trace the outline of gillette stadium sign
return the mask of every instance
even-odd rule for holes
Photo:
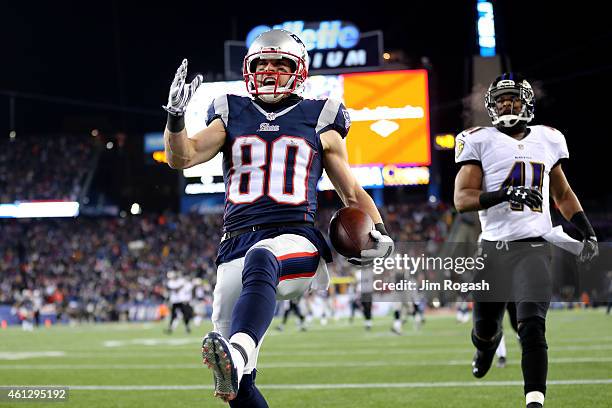
[[[308,25],[303,21],[291,21],[269,27],[271,26],[261,25],[254,28],[247,34],[246,44],[248,48],[257,37],[264,32],[274,29],[283,29],[297,35],[304,43],[308,51],[318,50],[335,49],[339,48],[346,49],[351,49],[358,44],[360,33],[357,27],[349,23],[338,21],[324,21],[316,23],[309,23]]]
[[[363,33],[352,23],[338,20],[314,22],[307,22],[299,20],[284,22],[273,26],[259,25],[249,31],[245,42],[231,41],[225,41],[226,64],[225,69],[226,79],[242,79],[242,62],[248,48],[260,34],[271,29],[283,29],[294,33],[303,41],[310,56],[310,63],[309,72],[316,74],[334,74],[358,71],[380,67],[382,63],[382,56],[383,40],[381,31],[375,31]]]

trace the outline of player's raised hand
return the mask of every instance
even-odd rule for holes
[[[523,186],[513,187],[515,186],[508,186],[505,191],[505,200],[513,204],[522,204],[526,205],[533,210],[541,207],[543,201],[543,197],[539,190],[530,188]]]
[[[188,62],[187,59],[184,59],[178,69],[172,82],[169,93],[167,105],[162,107],[169,113],[176,116],[184,115],[188,103],[191,98],[204,79],[199,73],[188,85],[186,82]]]

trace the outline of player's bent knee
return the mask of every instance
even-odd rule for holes
[[[545,334],[545,320],[538,317],[533,317],[520,322],[519,327],[519,334],[521,346],[524,353],[541,349],[547,349],[547,344]]]
[[[474,325],[474,335],[481,340],[490,341],[494,340],[496,336],[500,335],[501,329],[499,324],[495,321],[487,320],[481,321],[476,321]]]
[[[245,258],[245,265],[242,276],[243,287],[256,281],[259,282],[264,281],[271,284],[276,287],[279,277],[279,266],[278,261],[272,252],[267,249],[255,247],[249,250]]]

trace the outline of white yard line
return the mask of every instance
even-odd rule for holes
[[[523,381],[456,381],[452,382],[421,382],[399,383],[351,383],[329,384],[265,384],[257,386],[262,389],[291,390],[352,389],[365,389],[408,388],[443,388],[466,387],[485,387],[518,386],[523,385]],[[73,386],[69,385],[53,385],[58,387],[65,386],[71,390],[88,391],[140,391],[163,390],[210,390],[214,387],[203,385],[77,385]],[[612,379],[578,379],[576,380],[551,380],[546,383],[549,385],[557,386],[568,385],[603,385],[612,384]],[[15,387],[23,385],[7,385],[7,387]]]
[[[467,360],[451,360],[449,361],[373,361],[349,362],[290,362],[264,363],[258,364],[258,368],[262,369],[289,368],[307,368],[340,367],[352,368],[365,367],[417,366],[470,366],[471,361]],[[184,364],[20,364],[0,365],[0,370],[150,370],[173,369],[202,369],[204,365],[192,363],[186,363]],[[612,362],[612,357],[583,357],[573,358],[569,357],[567,358],[549,358],[549,364],[603,363],[608,363]],[[519,365],[521,360],[511,360],[506,363],[512,365]]]

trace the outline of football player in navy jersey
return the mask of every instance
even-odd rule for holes
[[[184,113],[189,100],[203,79],[199,75],[187,84],[187,59],[181,64],[171,85],[168,102],[164,107],[168,114],[164,135],[166,155],[171,168],[182,169],[206,162],[222,151],[225,188],[225,204],[223,234],[217,257],[217,283],[214,290],[213,317],[214,330],[205,336],[202,346],[203,361],[213,372],[216,395],[234,407],[268,407],[267,403],[255,385],[255,368],[259,350],[274,313],[276,299],[295,298],[309,289],[326,289],[328,285],[326,262],[331,262],[331,252],[323,236],[313,225],[317,208],[316,187],[324,168],[346,206],[359,207],[371,216],[377,228],[371,232],[376,245],[351,262],[364,263],[392,254],[394,245],[371,198],[363,189],[350,171],[344,139],[349,131],[350,117],[341,102],[332,99],[310,100],[298,96],[308,75],[308,54],[302,41],[292,33],[275,29],[261,34],[252,44],[244,60],[243,75],[250,97],[222,95],[215,99],[208,110],[207,128],[193,135],[187,135],[184,123]]]

